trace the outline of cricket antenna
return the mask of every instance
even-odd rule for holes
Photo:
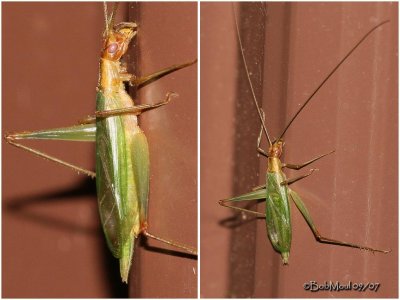
[[[119,3],[117,2],[115,3],[114,3],[113,7],[109,20],[110,24],[109,22],[109,28],[110,26],[111,30],[114,25],[115,17],[116,13]]]
[[[109,17],[108,15],[107,2],[103,2],[104,13],[105,23],[105,32],[107,35],[109,31],[113,29],[115,17],[119,2],[113,4],[113,8],[111,13]]]
[[[278,140],[282,139],[284,135],[290,126],[296,118],[300,113],[306,106],[314,96],[335,72],[346,60],[367,37],[374,31],[381,26],[391,21],[389,20],[385,20],[375,26],[366,33],[357,43],[343,58],[333,69],[318,86],[314,91],[307,99],[297,112],[292,118],[283,131]]]
[[[236,28],[238,39],[238,40],[240,47],[241,54],[245,68],[247,77],[254,102],[261,122],[264,133],[265,133],[268,140],[269,145],[272,146],[272,143],[267,130],[266,128],[265,121],[258,103],[257,100],[252,82],[250,77],[246,59],[244,53],[242,42],[240,35],[236,11],[233,3],[233,9]]]
[[[103,2],[104,19],[105,23],[105,32],[108,32],[108,15],[107,6],[106,2]]]

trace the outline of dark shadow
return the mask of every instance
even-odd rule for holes
[[[39,213],[36,211],[32,211],[28,208],[43,205],[57,205],[57,203],[64,201],[82,201],[81,196],[93,196],[93,201],[95,201],[94,197],[96,193],[95,184],[93,180],[86,178],[88,179],[81,180],[72,188],[67,188],[63,190],[52,191],[29,196],[17,197],[10,199],[11,203],[6,205],[4,208],[6,213],[10,213],[18,217],[23,218],[46,227],[50,226],[59,230],[75,232],[82,234],[98,234],[98,230],[91,228],[84,228],[73,223],[58,219],[48,214]]]
[[[56,205],[64,201],[87,201],[88,197],[82,200],[82,196],[92,196],[92,201],[97,201],[95,197],[96,193],[96,188],[95,181],[89,178],[85,178],[72,185],[71,188],[40,193],[39,194],[20,197],[10,199],[11,204],[5,205],[4,210],[5,213],[13,214],[16,217],[25,219],[42,226],[54,228],[58,230],[71,232],[84,235],[99,236],[103,236],[104,234],[100,224],[94,228],[86,227],[64,220],[56,218],[51,215],[29,209],[37,206]],[[129,286],[121,281],[119,266],[119,260],[113,257],[106,243],[105,238],[102,238],[102,242],[99,246],[99,251],[101,251],[103,258],[102,262],[104,279],[104,284],[108,286],[108,294],[110,298],[128,298],[129,294]]]
[[[244,219],[242,217],[241,213],[240,213],[233,215],[230,217],[224,219],[219,222],[219,225],[226,228],[230,229],[234,229],[240,226],[242,226],[248,223],[253,222],[259,220],[265,220],[265,218],[261,217],[262,216],[258,217],[257,216]]]
[[[76,184],[74,184],[74,188],[67,188],[61,191],[58,188],[56,191],[50,192],[41,193],[36,195],[32,195],[20,197],[11,198],[12,203],[7,205],[6,208],[12,211],[17,211],[25,209],[27,207],[35,205],[42,203],[54,203],[63,201],[67,198],[89,195],[95,195],[96,191],[95,186],[95,181],[89,178],[84,178],[86,179],[81,180]]]
[[[99,247],[101,251],[103,258],[103,275],[104,281],[107,284],[108,294],[110,298],[129,298],[129,284],[123,283],[121,279],[119,261],[118,259],[114,257],[108,247],[105,239],[103,239],[102,243]],[[99,234],[103,234],[103,231],[99,228]]]
[[[265,27],[266,17],[264,3],[246,3],[238,2],[232,6],[235,20],[233,24],[237,23],[240,31],[236,34],[236,24],[234,29],[235,35],[239,35],[243,49],[237,42],[237,53],[236,57],[238,73],[236,88],[235,121],[234,159],[235,163],[233,171],[235,175],[232,194],[236,195],[248,192],[250,188],[259,184],[259,162],[256,149],[257,139],[260,128],[260,122],[252,94],[242,55],[242,51],[249,71],[256,100],[261,104],[263,96],[263,75],[264,55]],[[226,297],[243,298],[253,297],[255,280],[255,264],[256,234],[257,226],[256,222],[241,222],[239,226],[232,226],[230,242],[229,286]],[[239,203],[237,206],[243,207]]]
[[[236,106],[234,174],[235,174],[233,195],[248,192],[249,188],[259,183],[260,161],[257,157],[256,146],[257,138],[260,131],[260,120],[254,102],[249,82],[249,76],[253,87],[255,98],[259,105],[269,103],[264,108],[266,116],[267,129],[271,130],[272,124],[276,125],[285,122],[283,117],[286,110],[287,76],[287,62],[289,42],[289,26],[290,6],[285,4],[247,3],[236,3],[235,8],[241,41],[243,49],[240,49],[239,42],[237,49],[237,66],[239,74],[237,78],[236,93],[237,100]],[[229,284],[227,297],[239,297],[243,298],[254,297],[255,285],[260,286],[255,275],[257,267],[255,257],[257,230],[256,222],[249,220],[239,222],[240,227],[236,222],[240,217],[240,213],[229,219],[223,220],[220,224],[232,227]],[[278,282],[277,275],[270,279],[273,288],[268,297],[276,297]],[[282,32],[282,40],[271,40],[271,31],[277,31]],[[271,27],[271,23],[277,22],[271,12],[280,12],[278,26]],[[275,90],[273,82],[280,82],[278,94],[271,94],[271,90]],[[249,74],[247,75],[243,59],[246,60]],[[282,62],[278,65],[275,61],[282,56]],[[272,65],[277,65],[277,69],[270,70]],[[274,266],[274,270],[278,271],[278,266]],[[281,70],[278,75],[275,70]],[[263,167],[265,171],[266,163]]]

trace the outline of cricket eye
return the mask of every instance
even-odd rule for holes
[[[108,52],[112,54],[116,52],[118,49],[118,45],[117,43],[113,43],[109,45],[107,49],[108,49]]]

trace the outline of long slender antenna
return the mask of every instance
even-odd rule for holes
[[[292,118],[278,139],[282,139],[284,135],[290,126],[296,118],[300,113],[306,106],[314,96],[335,72],[345,61],[356,49],[372,32],[378,28],[386,23],[390,22],[390,20],[385,20],[375,26],[364,35],[358,42],[343,58],[333,69],[318,86],[314,91],[307,99],[297,112]]]
[[[113,28],[114,24],[115,17],[119,2],[113,4],[113,7],[109,17],[108,14],[107,2],[103,2],[104,15],[105,23],[105,32],[106,34]]]
[[[114,25],[114,22],[116,13],[119,3],[120,2],[117,2],[113,4],[113,7],[109,20],[110,23],[109,24],[110,29],[112,29]]]
[[[105,32],[107,33],[109,30],[108,12],[107,7],[107,3],[105,2],[103,2],[104,17],[105,21]]]
[[[257,100],[252,82],[250,77],[246,59],[244,53],[242,42],[240,35],[236,11],[233,3],[233,9],[236,28],[239,43],[240,47],[241,54],[245,68],[247,77],[254,102],[257,109],[258,113],[263,129],[264,133],[265,133],[268,140],[269,145],[272,146],[272,143],[267,130],[266,127],[264,119],[262,116],[262,113],[258,103]]]

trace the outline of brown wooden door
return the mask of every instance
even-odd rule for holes
[[[150,242],[151,247],[143,251],[138,246],[130,279],[131,288],[121,283],[118,263],[107,248],[100,224],[94,182],[67,169],[35,157],[3,142],[3,228],[2,251],[3,297],[126,297],[130,296],[167,297],[197,297],[197,260],[164,250],[169,248],[162,244]],[[71,125],[94,112],[102,31],[105,29],[102,3],[4,3],[3,8],[3,132],[44,129]],[[149,217],[150,230],[155,234],[196,247],[197,237],[197,88],[197,66],[195,65],[147,86],[138,96],[138,103],[149,103],[161,101],[169,90],[181,95],[167,106],[143,115],[143,128],[149,139],[151,155],[151,187]],[[128,16],[128,3],[120,4],[117,21],[139,20],[139,42],[134,48],[139,54],[131,54],[128,66],[144,74],[197,58],[197,3],[171,4],[141,4],[133,8],[133,17]],[[43,142],[26,143],[63,159],[89,169],[94,169],[94,147],[89,143]]]
[[[272,248],[265,229],[265,221],[233,212],[215,204],[218,200],[247,192],[254,186],[265,182],[266,159],[257,157],[256,142],[260,126],[238,48],[232,5],[228,3],[201,3],[201,155],[201,296],[209,297],[397,297],[398,233],[397,142],[397,41],[397,5],[389,3],[251,3],[236,5],[245,52],[257,98],[266,113],[266,122],[273,138],[277,138],[291,117],[327,74],[363,35],[376,24],[389,18],[391,22],[378,30],[361,46],[326,84],[294,123],[285,136],[286,145],[283,160],[292,163],[298,163],[334,149],[335,153],[298,172],[287,171],[289,178],[305,173],[312,167],[320,169],[310,177],[294,184],[292,188],[301,195],[321,233],[326,236],[385,249],[392,249],[391,253],[385,255],[316,243],[310,230],[296,208],[292,205],[293,238],[289,266],[283,266],[280,257]],[[381,283],[378,292],[325,292],[313,293],[304,290],[303,285],[312,280],[322,284],[326,281],[345,283]],[[259,204],[257,210],[264,211],[264,204]]]

